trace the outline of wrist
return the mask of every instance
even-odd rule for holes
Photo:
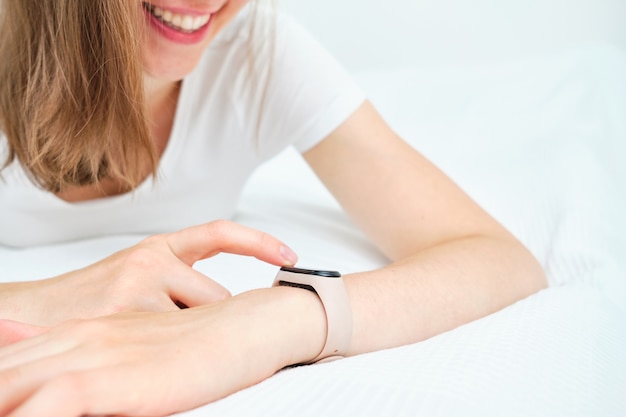
[[[326,316],[323,305],[315,293],[297,288],[287,287],[273,287],[247,292],[235,297],[256,303],[255,316],[261,319],[264,323],[258,323],[264,334],[257,335],[262,343],[261,348],[268,359],[272,360],[277,370],[290,365],[307,362],[313,359],[322,351],[326,338]]]

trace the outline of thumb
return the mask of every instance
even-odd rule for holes
[[[4,320],[0,319],[0,347],[9,345],[20,341],[46,332],[48,328],[28,324],[10,320]]]
[[[188,266],[181,264],[180,271],[166,278],[166,282],[171,298],[177,302],[189,307],[194,307],[211,303],[221,301],[231,296],[230,292],[224,287],[210,278]]]

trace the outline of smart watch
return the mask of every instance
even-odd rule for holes
[[[282,267],[277,274],[272,286],[287,286],[299,288],[314,292],[320,299],[325,311],[327,323],[327,333],[324,346],[320,354],[312,360],[303,364],[308,364],[323,361],[328,361],[345,356],[350,346],[352,335],[352,313],[348,296],[341,274],[337,271],[315,270],[291,267]]]

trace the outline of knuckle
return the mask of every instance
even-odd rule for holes
[[[257,239],[259,247],[263,249],[268,248],[275,246],[276,242],[276,240],[270,235],[264,232],[258,232],[258,235]]]
[[[73,333],[79,338],[85,340],[90,340],[94,337],[101,337],[106,333],[109,326],[105,321],[97,319],[93,319],[89,320],[74,320],[61,325],[64,331]]]
[[[154,252],[150,247],[142,246],[141,245],[132,248],[128,251],[124,259],[124,263],[126,267],[136,268],[143,269],[147,268],[153,265],[156,260]]]
[[[155,234],[157,235],[152,235],[145,238],[140,242],[140,246],[141,244],[145,244],[152,245],[150,244],[160,243],[167,236],[163,234]]]
[[[163,291],[158,289],[150,288],[138,280],[117,281],[110,291],[111,301],[106,307],[105,315],[114,314],[125,312],[148,311],[154,311],[148,307],[152,305],[158,297],[162,295]]]
[[[22,378],[22,373],[21,368],[16,367],[6,370],[0,372],[0,393],[8,393],[11,387],[17,386]]]
[[[227,220],[223,219],[218,219],[207,224],[207,231],[210,237],[217,238],[228,236],[232,231],[233,223]]]
[[[167,267],[166,263],[159,253],[150,248],[138,246],[127,253],[115,275],[111,276],[103,290],[103,299],[109,300],[108,311],[111,314],[127,311],[141,310],[143,305],[151,299],[162,296],[166,287],[165,283],[167,274]]]
[[[140,294],[146,291],[143,281],[134,275],[124,274],[116,277],[108,286],[105,291],[109,299],[114,300],[115,304],[112,305],[113,310],[125,310],[127,305],[132,304],[133,298],[137,297],[138,293]]]

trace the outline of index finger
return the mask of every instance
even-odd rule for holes
[[[225,220],[220,220],[187,228],[167,235],[167,241],[174,254],[185,263],[190,266],[196,261],[208,258],[222,252],[248,256],[252,256],[258,259],[278,266],[293,265],[297,262],[297,255],[284,243],[267,233]]]

